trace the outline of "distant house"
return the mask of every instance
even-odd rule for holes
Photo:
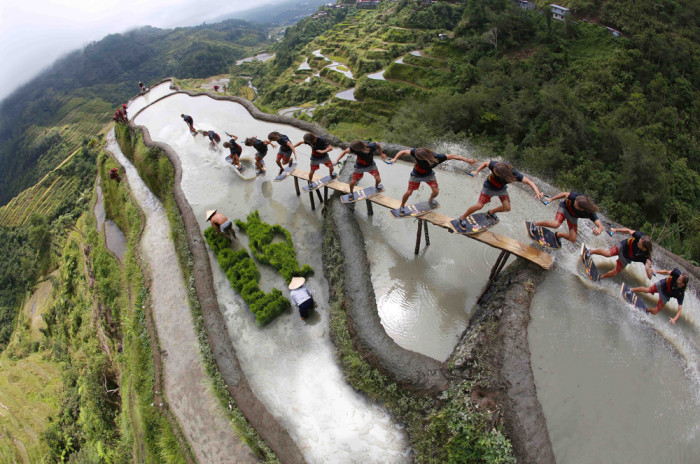
[[[536,7],[534,1],[522,0],[516,0],[517,5],[521,8],[525,10],[534,10]]]
[[[449,34],[445,33],[439,33],[438,36],[439,40],[444,41],[449,39],[453,39],[453,36]]]
[[[614,29],[610,27],[606,27],[606,29],[609,33],[615,37],[619,37],[623,34],[621,32]]]
[[[558,5],[554,4],[550,4],[551,9],[552,13],[552,19],[560,21],[564,21],[565,17],[569,15],[570,10],[568,8]]]
[[[381,0],[356,0],[356,6],[357,8],[366,9],[372,9],[376,8],[379,4]]]

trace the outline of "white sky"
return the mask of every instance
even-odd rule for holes
[[[0,0],[0,83],[0,100],[62,56],[91,42],[99,40],[108,34],[122,32],[144,25],[164,28],[195,25],[222,15],[259,6],[274,0],[235,0],[231,1],[197,0]]]

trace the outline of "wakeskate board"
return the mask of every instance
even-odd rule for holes
[[[383,192],[385,190],[378,190],[375,186],[371,186],[364,189],[357,190],[352,194],[349,193],[341,196],[341,203],[353,203],[361,200],[365,200],[372,197],[377,195]]]
[[[290,166],[289,166],[283,170],[283,172],[274,178],[274,181],[279,182],[287,178],[296,168],[297,165],[298,164],[294,163]]]
[[[628,286],[624,283],[622,283],[621,288],[621,294],[624,299],[635,307],[635,308],[645,312],[649,312],[647,307],[637,294],[631,291],[631,287]]]
[[[584,267],[589,278],[594,282],[599,282],[601,278],[600,274],[592,258],[591,253],[584,243],[581,248],[581,257]]]
[[[427,213],[435,209],[440,207],[439,203],[434,206],[430,206],[430,202],[421,202],[411,205],[405,206],[406,211],[405,215],[400,215],[400,208],[392,209],[389,211],[393,218],[405,218],[416,217]]]
[[[315,181],[308,185],[302,187],[302,189],[306,192],[310,192],[318,189],[335,180],[335,177],[332,177],[329,175]]]
[[[232,166],[233,170],[238,176],[244,180],[251,180],[256,177],[255,172],[255,167],[253,162],[249,159],[239,158],[239,161],[241,164],[242,169],[240,171],[235,164],[234,166],[231,159],[225,158],[226,162]]]
[[[557,239],[554,232],[549,229],[540,226],[536,226],[532,223],[527,221],[525,223],[528,234],[531,239],[537,242],[544,247],[557,249],[561,247],[561,243]]]
[[[456,233],[466,235],[473,235],[481,232],[497,224],[499,220],[490,216],[485,213],[478,213],[470,215],[466,218],[467,226],[462,228],[461,219],[457,218],[449,222],[450,226]]]

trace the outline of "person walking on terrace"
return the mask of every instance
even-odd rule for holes
[[[426,183],[432,190],[429,201],[432,207],[437,207],[438,204],[435,198],[438,196],[439,192],[438,184],[433,169],[438,165],[448,160],[457,160],[472,164],[476,164],[476,159],[466,157],[454,154],[437,154],[425,147],[400,150],[391,161],[391,164],[395,163],[402,155],[410,155],[415,161],[414,167],[410,175],[407,191],[404,193],[399,210],[399,214],[403,216],[408,214],[405,204],[414,191],[418,189],[421,183]]]

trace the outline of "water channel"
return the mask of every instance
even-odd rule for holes
[[[143,111],[134,122],[148,127],[153,140],[167,142],[180,156],[183,170],[182,187],[203,229],[207,227],[204,211],[213,208],[232,218],[243,218],[257,208],[264,221],[283,225],[291,232],[300,263],[308,263],[318,272],[307,283],[319,305],[316,316],[308,323],[301,320],[296,312],[291,311],[264,328],[257,327],[252,315],[232,289],[212,254],[211,260],[218,300],[222,308],[241,365],[255,393],[288,431],[309,462],[407,462],[409,451],[403,431],[384,410],[368,402],[345,383],[342,372],[335,362],[334,349],[329,337],[327,304],[328,286],[322,274],[320,213],[312,211],[296,197],[291,179],[283,183],[270,183],[275,170],[274,161],[275,149],[267,156],[268,175],[253,182],[242,182],[225,162],[223,151],[212,151],[201,137],[192,137],[178,119],[181,112],[198,115],[204,125],[222,134],[225,130],[242,137],[257,135],[264,138],[271,130],[279,130],[295,142],[302,139],[303,132],[298,129],[254,120],[242,106],[235,103],[178,94],[169,97]],[[261,264],[261,287],[265,290],[276,287],[288,292],[280,275]],[[310,151],[299,146],[300,166],[308,166]],[[254,153],[245,146],[243,157],[251,157]],[[247,244],[247,237],[241,233],[241,243]]]
[[[593,285],[586,278],[578,257],[578,246],[568,245],[555,253],[557,259],[533,301],[529,338],[536,383],[559,462],[618,462],[653,461],[688,462],[700,455],[698,403],[698,300],[694,294],[686,295],[683,317],[677,326],[668,325],[668,314],[654,317],[629,312],[617,294],[620,280]],[[218,299],[223,306],[234,345],[253,388],[293,436],[310,461],[319,462],[361,456],[372,462],[397,462],[406,458],[403,435],[382,411],[368,404],[347,388],[333,358],[327,331],[327,315],[321,303],[316,322],[306,325],[294,314],[285,315],[265,329],[258,329],[212,258]],[[375,207],[375,215],[368,218],[364,204],[354,206],[365,239],[382,325],[399,345],[441,360],[446,359],[466,325],[498,251],[469,239],[431,227],[431,246],[414,256],[416,224],[410,219],[392,219],[385,210]],[[178,119],[181,111],[199,115],[213,130],[244,136],[264,136],[271,130],[280,130],[296,142],[304,135],[299,129],[254,120],[240,104],[178,94],[146,109],[135,121],[148,127],[154,140],[168,142],[179,154],[183,164],[183,190],[205,229],[204,211],[216,207],[230,217],[241,218],[256,208],[269,223],[280,223],[292,232],[300,262],[307,262],[319,272],[309,283],[318,301],[326,301],[327,284],[320,273],[320,211],[312,212],[304,197],[296,197],[291,181],[270,184],[270,175],[244,185],[223,161],[224,152],[211,152],[202,138],[192,138]],[[459,172],[468,165],[451,161],[438,171],[440,212],[452,217],[462,213],[477,197],[485,175],[473,179]],[[523,221],[555,216],[556,205],[546,206],[534,199],[529,188],[519,185],[509,187],[513,208],[493,230],[529,244]],[[398,199],[405,190],[410,166],[402,163],[391,166],[378,162],[387,193]],[[580,228],[580,239],[592,246],[611,246],[623,237],[593,236],[585,222]],[[481,157],[468,146],[436,144],[436,151]],[[283,286],[281,278],[262,268],[266,285]],[[304,145],[299,150],[301,167],[307,169],[309,152]],[[639,272],[626,270],[620,277],[626,281],[643,278]],[[425,200],[429,193],[424,186],[409,201]],[[274,171],[272,150],[267,160],[269,170]],[[369,177],[360,186],[372,185]],[[244,157],[253,153],[244,147]]]
[[[103,197],[103,194],[100,183],[99,177],[96,187],[97,198],[93,211],[96,218],[96,226],[98,233],[102,233],[104,226],[104,238],[107,248],[115,254],[121,262],[126,251],[126,240],[122,232],[116,223],[110,219],[106,219]]]

